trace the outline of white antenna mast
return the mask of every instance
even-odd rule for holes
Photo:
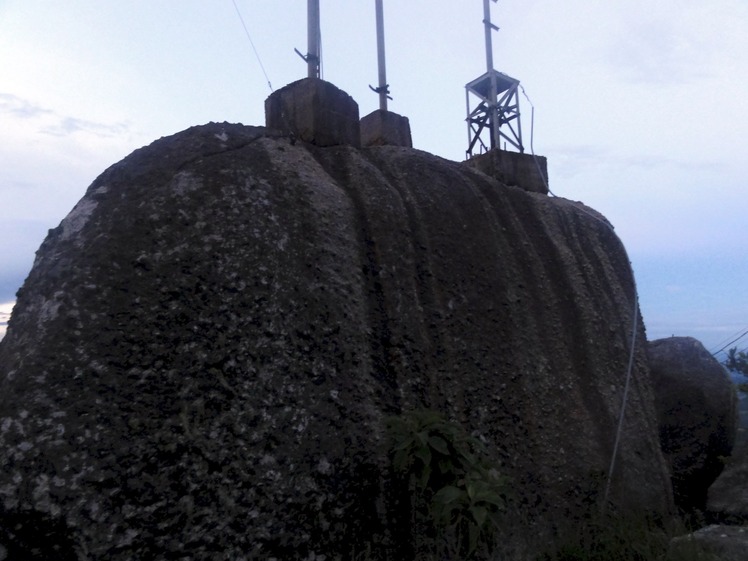
[[[385,45],[384,36],[383,0],[375,0],[376,18],[377,42],[378,76],[379,80],[379,84],[377,88],[369,87],[374,91],[379,94],[380,106],[380,110],[387,111],[387,100],[392,98],[389,95],[389,86],[386,79]]]
[[[489,126],[492,137],[491,141],[493,147],[500,147],[500,142],[498,108],[496,101],[497,97],[497,84],[496,77],[494,72],[492,38],[492,31],[498,31],[499,27],[495,25],[491,22],[491,16],[489,0],[483,0],[484,10],[484,17],[486,56],[486,60],[487,72],[490,76],[490,81],[488,111]],[[495,4],[499,0],[493,0]]]
[[[377,46],[378,74],[378,87],[368,86],[371,90],[379,95],[379,109],[363,117],[360,121],[361,140],[362,146],[376,146],[387,145],[412,147],[412,141],[409,122],[407,118],[388,110],[389,88],[386,76],[383,5],[383,0],[375,0],[376,18]]]
[[[307,62],[309,78],[320,78],[320,43],[321,38],[320,15],[319,0],[307,0],[307,40],[308,46],[306,55],[304,55],[296,49],[294,49],[297,54]]]

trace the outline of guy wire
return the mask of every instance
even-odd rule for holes
[[[625,415],[633,369],[635,348],[637,339],[638,321],[638,291],[632,265],[624,245],[620,243],[628,264],[634,288],[634,304],[629,357],[621,405],[611,459],[608,472],[602,508],[604,512],[607,508],[613,475],[617,460],[620,441],[623,430]],[[552,196],[557,197],[550,189],[542,171],[533,147],[534,129],[534,107],[524,88],[520,85],[523,94],[531,107],[531,129],[530,146],[532,155],[541,178],[547,190]],[[603,220],[580,207],[581,211],[603,224],[612,231],[614,230],[611,224],[607,223]]]
[[[234,6],[237,14],[244,29],[246,35],[248,39],[256,57],[262,71],[267,82],[269,88],[272,92],[273,90],[271,83],[268,76],[261,59],[252,39],[239,9],[237,5],[236,0],[231,0]]]

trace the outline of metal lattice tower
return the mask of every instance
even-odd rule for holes
[[[491,22],[489,0],[483,0],[487,72],[466,85],[466,98],[468,134],[468,142],[467,157],[473,156],[476,149],[481,153],[494,149],[501,149],[501,141],[510,145],[520,152],[525,152],[522,142],[518,90],[520,85],[519,81],[493,68],[492,32],[500,29]]]

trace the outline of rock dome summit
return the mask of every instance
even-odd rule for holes
[[[349,125],[339,127],[353,141],[319,142],[334,118],[349,124],[354,109],[330,102],[331,122],[288,113],[285,94],[279,91],[281,124],[263,127],[211,122],[155,141],[102,172],[63,222],[49,233],[21,290],[0,354],[0,544],[21,554],[34,539],[69,559],[344,559],[366,550],[373,560],[417,556],[408,498],[397,491],[387,446],[387,418],[420,409],[436,410],[478,440],[512,486],[512,525],[503,529],[502,548],[537,551],[563,521],[579,516],[603,495],[600,483],[611,463],[636,308],[635,284],[623,246],[605,220],[582,204],[510,186],[474,168],[401,145],[359,146]],[[608,501],[619,511],[667,513],[674,505],[668,467],[662,453],[642,324],[639,320],[631,389]],[[303,84],[313,102],[325,105],[331,88],[314,81]]]

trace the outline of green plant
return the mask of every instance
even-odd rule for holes
[[[723,363],[728,369],[736,371],[748,376],[748,354],[742,351],[738,351],[736,347],[729,349],[726,359]]]
[[[431,410],[416,410],[388,419],[388,429],[391,439],[391,456],[394,471],[407,480],[409,491],[414,495],[410,503],[414,509],[426,510],[431,524],[432,535],[440,535],[451,556],[470,557],[482,546],[489,548],[492,536],[498,527],[498,514],[506,507],[507,481],[489,460],[486,448],[478,439],[470,435],[458,424]]]

